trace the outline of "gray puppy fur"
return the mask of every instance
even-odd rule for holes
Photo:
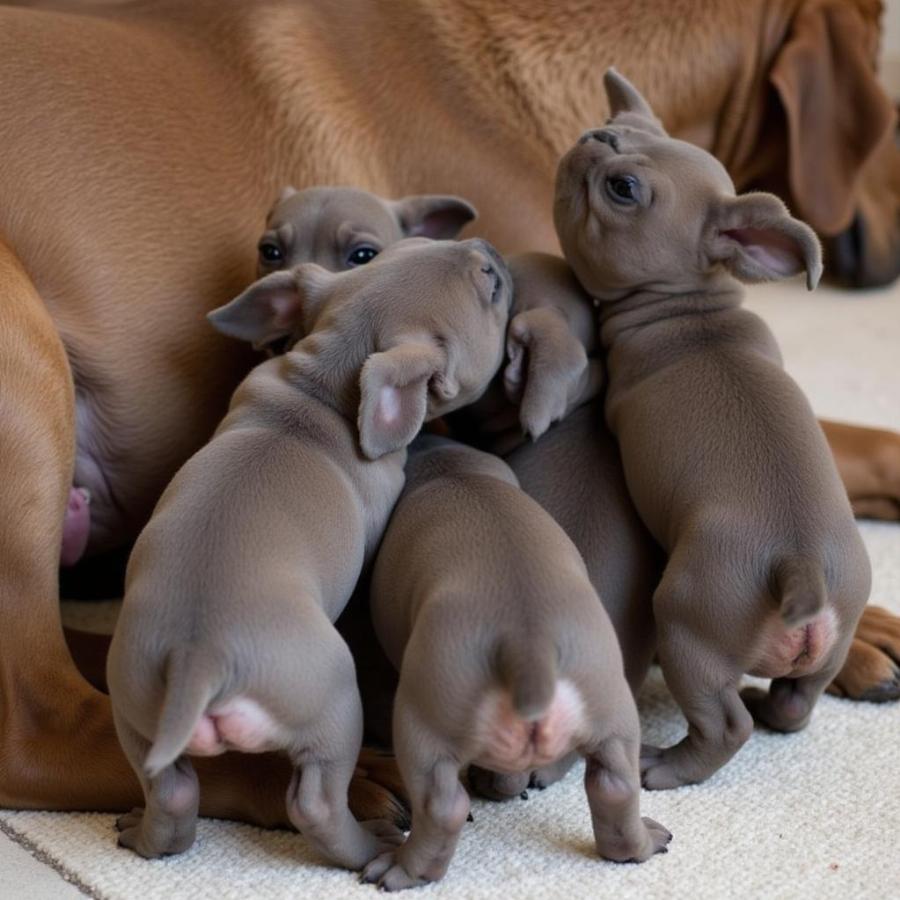
[[[370,603],[378,639],[401,674],[394,707],[394,749],[412,804],[412,830],[406,843],[371,862],[362,877],[392,891],[438,880],[445,874],[469,810],[469,799],[458,772],[471,761],[508,774],[543,767],[578,751],[587,758],[585,782],[598,854],[609,859],[641,861],[664,849],[671,836],[665,828],[639,815],[639,722],[615,634],[576,548],[550,516],[520,490],[512,472],[500,458],[443,438],[425,435],[414,444],[407,465],[407,484],[388,526],[372,573]]]
[[[643,520],[670,557],[653,602],[661,664],[669,687],[689,721],[688,735],[673,748],[646,748],[641,760],[645,786],[667,788],[707,779],[739,749],[753,730],[752,714],[769,726],[786,732],[804,727],[821,692],[839,670],[868,595],[871,575],[868,560],[828,447],[804,395],[784,372],[775,340],[761,319],[739,308],[743,293],[738,282],[782,278],[805,270],[810,289],[822,273],[819,245],[810,228],[790,217],[782,202],[769,194],[736,195],[725,169],[708,153],[666,135],[641,94],[612,69],[604,78],[613,115],[607,126],[586,133],[559,164],[554,217],[562,247],[579,280],[598,302],[609,376],[605,415],[620,444],[628,487]],[[744,672],[775,678],[769,691],[739,691],[739,680]]]
[[[565,531],[583,557],[591,581],[611,619],[621,648],[628,682],[635,696],[648,672],[655,645],[651,597],[662,570],[661,553],[637,515],[626,487],[616,444],[604,422],[601,391],[603,378],[592,302],[564,260],[544,254],[524,254],[508,260],[515,288],[507,344],[509,362],[480,400],[448,417],[455,435],[486,450],[504,455],[523,489],[545,509]],[[479,794],[499,801],[517,797],[529,786],[541,789],[561,778],[578,757],[574,754],[555,763],[530,772],[499,773],[472,766],[469,771],[469,786]],[[564,405],[564,417],[543,434],[532,423],[546,421]],[[529,324],[527,345],[513,337],[513,323]],[[515,379],[508,372],[514,360],[519,370]],[[530,409],[519,408],[523,398],[530,398]]]
[[[388,246],[406,237],[422,236],[434,239],[452,239],[477,215],[475,209],[461,198],[439,195],[414,195],[395,200],[388,200],[363,190],[341,186],[319,186],[298,191],[292,187],[285,187],[268,216],[266,229],[259,241],[258,276],[306,262],[315,262],[331,271],[341,271],[367,263]]]
[[[108,682],[119,739],[144,788],[146,807],[120,820],[120,842],[144,856],[181,852],[194,841],[199,786],[187,755],[285,749],[297,768],[287,793],[288,815],[312,845],[337,864],[358,869],[398,836],[382,824],[362,828],[347,810],[347,789],[361,744],[362,716],[352,656],[332,624],[346,603],[402,489],[406,447],[424,422],[479,397],[499,366],[511,292],[508,271],[486,241],[446,242],[411,239],[396,244],[366,267],[334,275],[311,263],[268,275],[210,317],[220,331],[261,344],[299,329],[307,334],[289,353],[258,365],[235,392],[228,414],[209,443],[185,464],[161,498],[129,561],[124,606],[109,653]]]

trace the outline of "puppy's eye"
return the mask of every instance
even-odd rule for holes
[[[608,177],[606,183],[608,192],[614,201],[621,204],[631,204],[637,202],[638,198],[638,180],[634,176],[628,175]]]
[[[261,260],[267,263],[272,264],[281,262],[284,257],[282,250],[278,245],[271,241],[261,241],[258,247],[259,256]]]
[[[352,267],[364,265],[368,263],[378,255],[379,251],[375,248],[369,245],[363,245],[355,248],[351,251],[347,259],[347,265]]]

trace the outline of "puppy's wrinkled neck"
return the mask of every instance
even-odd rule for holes
[[[624,292],[615,299],[596,299],[601,343],[607,352],[622,337],[637,330],[650,334],[657,326],[677,320],[683,322],[707,320],[710,316],[739,307],[745,295],[742,286],[729,276],[722,274],[711,278],[705,285],[671,289],[642,287],[630,292]]]

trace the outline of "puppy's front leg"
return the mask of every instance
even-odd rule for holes
[[[672,838],[671,833],[663,826],[651,819],[641,817],[639,807],[640,789],[637,742],[611,736],[586,753],[585,787],[591,814],[597,852],[602,857],[619,862],[642,862],[659,852],[667,852],[666,846]]]
[[[643,747],[641,754],[641,772],[643,785],[650,790],[667,789],[705,780],[729,760],[749,738],[753,730],[753,720],[738,692],[738,684],[742,673],[736,665],[714,649],[697,634],[684,626],[660,626],[659,657],[667,685],[688,721],[688,735],[677,744],[665,749]]]

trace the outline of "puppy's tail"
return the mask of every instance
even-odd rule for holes
[[[172,651],[167,664],[165,694],[157,728],[156,737],[144,762],[144,769],[147,776],[152,778],[178,758],[184,751],[200,718],[208,705],[220,688],[224,677],[221,665],[209,656],[202,653],[193,653],[187,649]]]
[[[537,644],[522,641],[517,643],[510,638],[500,641],[496,658],[498,679],[511,695],[513,708],[520,717],[530,722],[539,719],[551,704],[556,690],[558,652],[552,641],[543,640]]]
[[[826,602],[826,589],[823,566],[820,562],[804,557],[791,557],[778,564],[773,573],[776,586],[776,597],[780,604],[780,615],[785,625],[789,628],[799,627],[807,623],[823,610]]]

